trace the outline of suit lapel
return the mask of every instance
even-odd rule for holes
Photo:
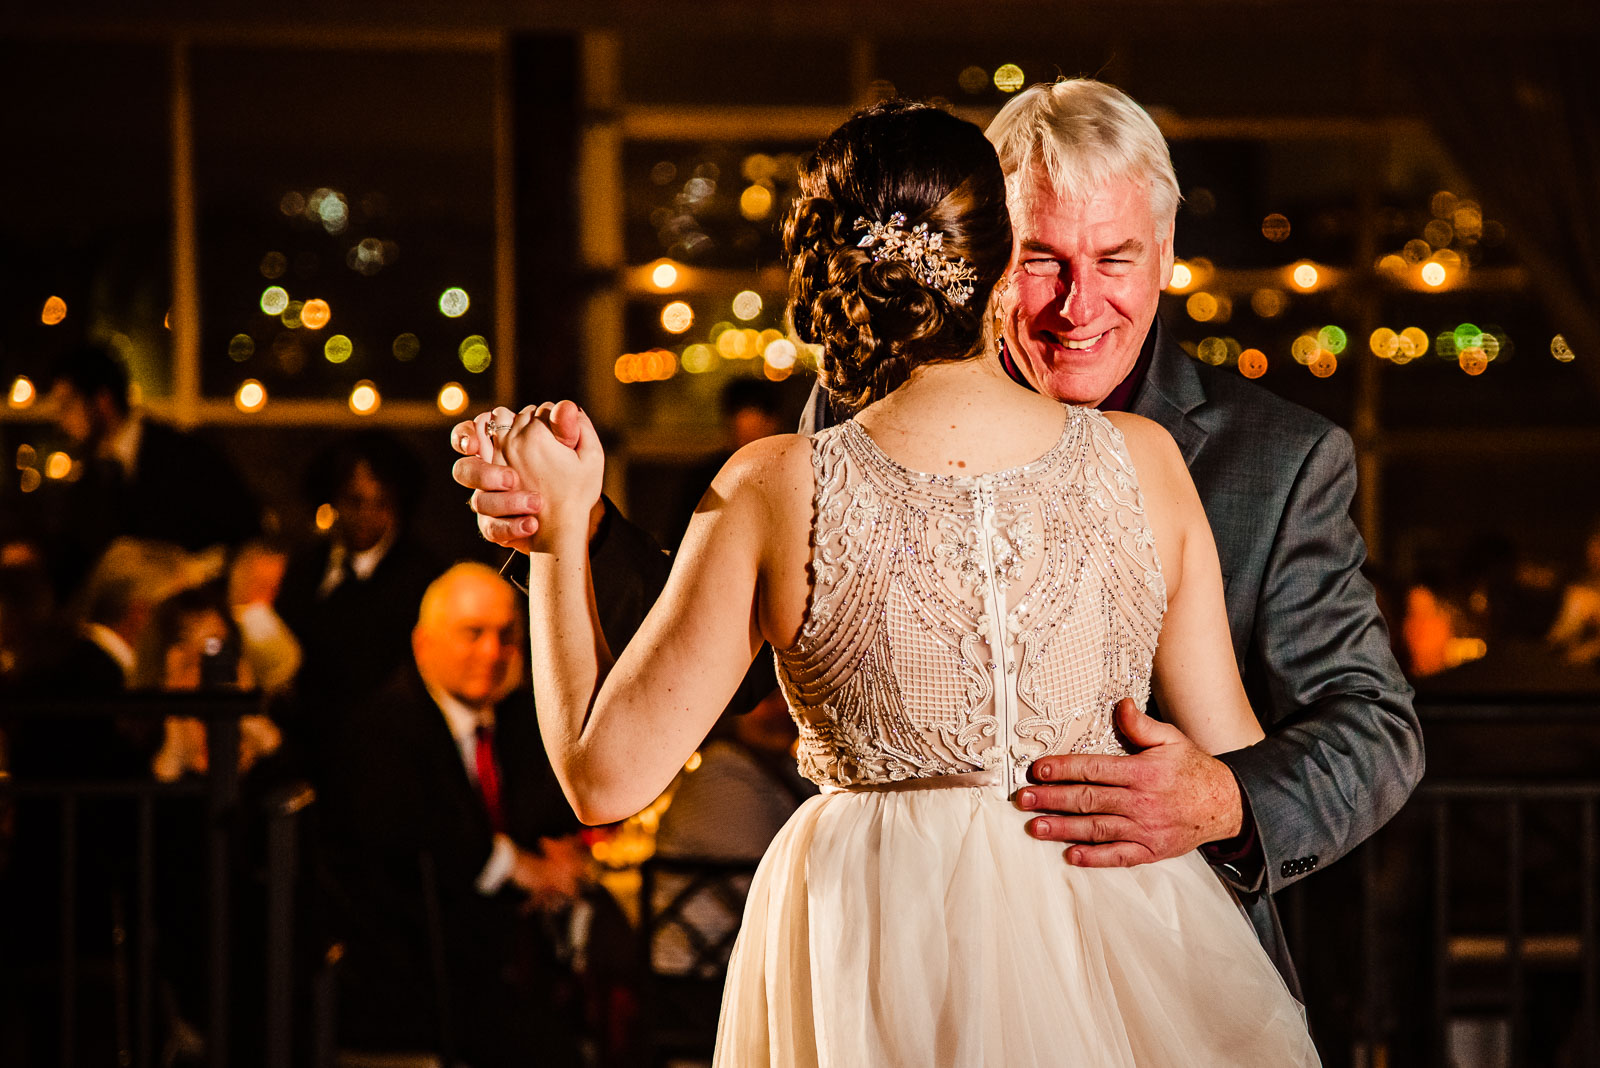
[[[1191,413],[1207,402],[1206,394],[1192,361],[1171,338],[1158,317],[1153,327],[1156,332],[1155,348],[1144,383],[1133,403],[1131,410],[1162,425],[1172,434],[1187,464],[1192,465],[1208,435],[1206,430],[1191,418]]]

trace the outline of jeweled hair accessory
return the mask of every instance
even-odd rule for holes
[[[856,220],[853,229],[868,231],[858,242],[858,247],[870,250],[874,262],[887,258],[905,262],[923,282],[941,293],[954,304],[963,306],[973,293],[977,275],[964,258],[942,252],[944,234],[939,230],[930,231],[925,221],[907,229],[905,213],[895,211],[885,223],[862,218]]]

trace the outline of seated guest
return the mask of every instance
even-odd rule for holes
[[[338,717],[353,699],[362,699],[387,682],[407,660],[409,635],[424,590],[443,568],[434,556],[410,537],[409,524],[419,481],[417,464],[401,442],[383,431],[367,431],[348,437],[311,465],[306,486],[313,501],[331,504],[336,516],[327,537],[291,556],[277,599],[277,611],[301,644],[302,659],[295,687],[312,736],[307,743],[319,751],[326,716]]]
[[[583,866],[575,838],[578,826],[545,759],[529,694],[513,693],[523,675],[523,605],[513,589],[489,567],[463,562],[427,586],[411,637],[412,662],[350,714],[334,747],[325,794],[330,830],[328,848],[346,950],[339,993],[341,1047],[364,1049],[425,1049],[443,1052],[476,1066],[574,1063],[576,1056],[572,1026],[549,1009],[560,978],[551,971],[543,924],[529,918],[542,910],[559,911],[579,897]]]
[[[269,695],[284,694],[292,684],[301,664],[302,652],[298,641],[274,607],[282,586],[288,560],[286,553],[264,541],[247,542],[234,556],[228,567],[228,602],[231,616],[239,631],[243,658],[247,662],[255,685]]]
[[[178,592],[159,606],[142,648],[136,679],[141,687],[173,694],[203,690],[254,690],[251,662],[242,658],[242,638],[227,608],[220,584],[213,583]],[[166,716],[163,722],[163,741],[150,767],[157,779],[171,783],[186,774],[205,774],[209,764],[205,723],[189,716]],[[282,739],[272,719],[262,715],[247,715],[239,718],[239,773],[244,774],[259,761],[277,750]]]
[[[112,539],[123,535],[169,542],[192,551],[219,544],[237,545],[259,531],[259,509],[236,470],[221,451],[199,436],[151,419],[130,403],[128,370],[121,360],[102,346],[86,345],[67,352],[51,369],[50,407],[61,430],[82,452],[82,477],[62,486],[66,505],[48,539],[54,575],[62,592],[74,588],[89,564]]]

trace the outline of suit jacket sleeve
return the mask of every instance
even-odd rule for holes
[[[1295,479],[1266,566],[1247,664],[1254,695],[1265,693],[1269,708],[1257,708],[1268,734],[1260,744],[1220,757],[1234,772],[1253,812],[1265,860],[1266,889],[1274,892],[1350,851],[1397,812],[1422,776],[1424,763],[1420,729],[1412,704],[1412,691],[1399,669],[1371,586],[1361,572],[1366,547],[1348,513],[1355,487],[1354,449],[1347,433],[1334,426],[1312,445]]]
[[[619,652],[632,637],[664,587],[670,568],[670,559],[650,535],[627,520],[608,498],[603,498],[604,514],[600,526],[590,544],[591,569],[602,630],[612,651]]]

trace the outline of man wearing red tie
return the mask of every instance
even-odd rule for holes
[[[331,762],[328,805],[331,826],[330,863],[340,894],[341,931],[347,949],[340,991],[340,1046],[366,1050],[427,1049],[475,1065],[569,1063],[571,1027],[548,1011],[554,977],[540,963],[546,955],[528,947],[540,937],[528,914],[569,904],[579,894],[583,865],[576,824],[544,757],[529,694],[513,692],[524,675],[522,605],[512,588],[487,566],[463,562],[438,577],[426,591],[412,636],[413,663],[355,712]]]

